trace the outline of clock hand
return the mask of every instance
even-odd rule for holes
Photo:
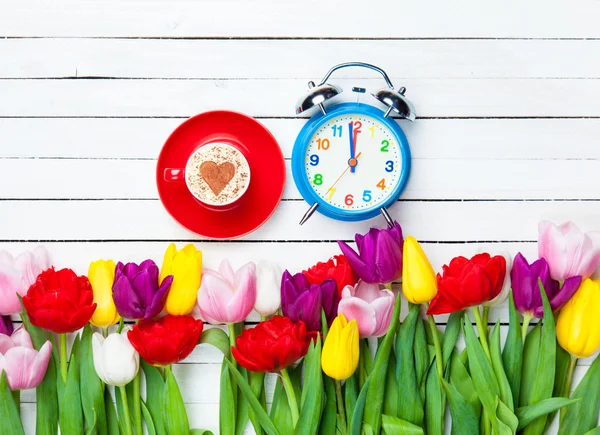
[[[350,158],[348,162],[351,172],[355,172],[355,164],[352,163],[356,161],[355,156],[355,139],[356,137],[353,131],[353,123],[352,121],[348,124],[349,130],[349,134],[350,154]]]
[[[354,159],[354,165],[351,166],[350,163],[344,170],[340,176],[336,180],[331,187],[328,188],[327,192],[330,192],[337,184],[348,171],[348,169],[353,168],[356,164],[358,159],[362,153],[358,153],[358,154]],[[301,225],[303,225],[314,213],[317,209],[320,203],[315,202],[304,215],[299,223]]]

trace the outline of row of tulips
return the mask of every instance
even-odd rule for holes
[[[220,383],[219,434],[240,435],[250,421],[257,434],[382,434],[443,434],[447,406],[452,416],[452,433],[477,434],[544,433],[560,408],[560,434],[593,434],[600,414],[600,361],[597,357],[573,393],[570,385],[578,358],[593,356],[600,346],[600,281],[591,279],[600,262],[600,233],[582,233],[571,223],[558,226],[542,221],[539,230],[539,258],[530,263],[519,253],[514,257],[481,252],[471,258],[455,257],[436,275],[420,244],[411,235],[404,239],[399,225],[355,235],[357,250],[340,241],[341,254],[294,275],[266,262],[248,263],[236,271],[225,260],[216,271],[202,267],[202,254],[191,244],[178,251],[173,243],[166,250],[161,269],[150,259],[138,264],[99,260],[91,263],[86,278],[68,269],[55,270],[43,247],[16,257],[0,252],[0,433],[23,433],[19,412],[19,390],[37,388],[36,433],[45,434],[103,434],[169,434],[210,433],[190,428],[184,404],[171,366],[189,356],[199,342],[213,345],[224,353]],[[488,329],[489,308],[508,299],[510,321],[507,336],[502,347],[499,323]],[[400,280],[409,311],[400,324],[401,296],[391,286]],[[265,373],[274,373],[279,379],[272,397],[266,398]],[[255,327],[244,329],[244,321],[254,308],[263,319]],[[443,333],[437,326],[433,315],[448,315]],[[23,326],[14,329],[10,316],[21,312]],[[204,323],[227,326],[228,333],[218,327],[204,329]],[[456,346],[462,331],[465,349]]]

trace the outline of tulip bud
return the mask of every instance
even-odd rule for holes
[[[202,252],[196,249],[193,244],[188,244],[182,249],[178,251],[174,243],[171,243],[165,252],[164,259],[160,275],[160,283],[169,275],[173,275],[173,282],[170,288],[164,308],[167,313],[175,315],[186,315],[190,313],[194,307],[198,290],[200,288],[202,267]]]
[[[556,327],[556,332],[558,341],[562,348],[571,354],[579,358],[587,357],[595,353],[600,347],[600,280],[596,281],[589,279],[585,279],[575,294],[563,307],[558,317]]]
[[[97,305],[96,309],[90,320],[91,324],[98,327],[105,328],[115,324],[120,320],[120,316],[118,312],[113,299],[112,290],[115,274],[115,264],[113,260],[98,260],[90,264],[88,271],[88,278],[92,287],[94,301]]]
[[[254,308],[261,316],[265,317],[274,314],[279,308],[281,304],[281,298],[280,285],[282,273],[277,264],[260,260],[256,266],[257,293]]]
[[[110,334],[106,339],[99,333],[94,333],[92,337],[93,357],[96,373],[103,382],[109,385],[118,386],[124,386],[133,380],[139,369],[139,354],[130,343],[128,339],[125,330],[121,334],[117,333]]]
[[[436,276],[431,264],[417,240],[413,236],[409,236],[404,240],[403,253],[403,261],[402,290],[405,297],[408,301],[414,304],[422,304],[430,301],[437,295],[437,287]]]
[[[347,322],[346,318],[343,314],[339,314],[334,321],[328,333],[323,346],[321,358],[321,363],[323,371],[330,377],[337,380],[344,380],[352,376],[358,366],[359,356],[359,334],[358,325],[356,321]]]

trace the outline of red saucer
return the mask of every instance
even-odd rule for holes
[[[285,184],[285,163],[280,147],[270,132],[261,124],[252,118],[239,113],[227,111],[212,111],[197,115],[185,121],[170,135],[160,153],[157,164],[156,180],[160,199],[169,214],[180,224],[187,229],[199,235],[216,239],[228,239],[240,237],[253,231],[266,222],[274,212],[282,197]],[[188,190],[184,181],[178,182],[165,182],[164,177],[164,168],[184,168],[189,157],[201,144],[216,141],[228,142],[237,146],[247,159],[251,173],[250,184],[245,194],[235,203],[223,208],[212,207],[199,202]]]

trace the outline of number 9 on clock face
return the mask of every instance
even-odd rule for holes
[[[404,133],[393,119],[385,118],[380,110],[371,106],[348,103],[332,107],[327,114],[313,117],[300,134],[294,147],[293,164],[294,179],[303,197],[310,203],[318,202],[320,212],[331,217],[343,220],[363,220],[377,215],[382,207],[389,207],[397,200],[407,181],[410,169],[410,153]]]

